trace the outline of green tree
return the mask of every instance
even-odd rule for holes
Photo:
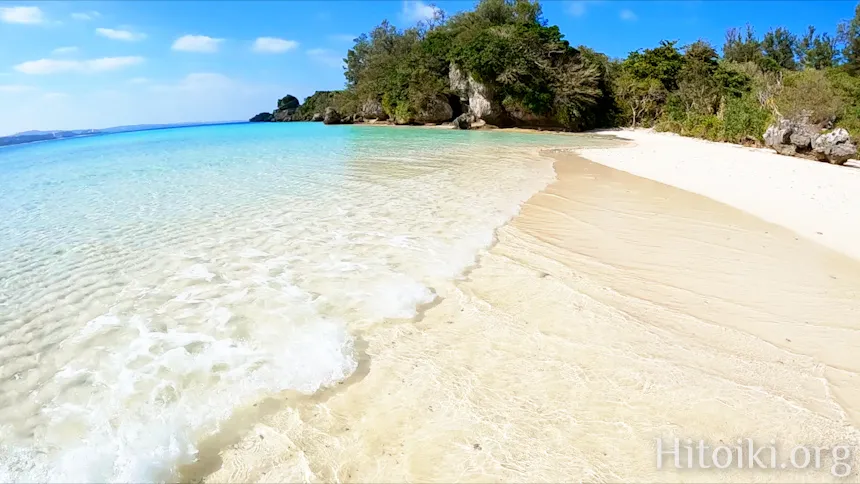
[[[660,47],[631,52],[621,65],[623,69],[639,80],[656,79],[662,84],[665,90],[670,91],[677,89],[678,75],[683,67],[684,61],[683,57],[676,47],[677,41],[660,41]]]
[[[807,32],[799,42],[797,51],[800,64],[806,68],[819,69],[824,69],[832,67],[836,65],[838,61],[838,53],[836,39],[831,38],[828,33],[816,34],[814,26],[809,26]]]
[[[721,87],[715,74],[719,68],[718,55],[711,45],[704,41],[700,40],[684,48],[683,65],[678,76],[678,85],[677,94],[679,99],[684,105],[687,111],[693,111],[703,114],[713,114],[718,108],[722,93]]]
[[[657,118],[661,106],[666,100],[668,93],[663,85],[659,80],[654,78],[640,79],[629,72],[624,72],[616,79],[614,88],[618,101],[625,113],[629,115],[632,128],[639,123]]]
[[[795,58],[796,54],[797,42],[796,36],[783,28],[779,27],[774,30],[770,30],[764,37],[761,44],[765,59],[768,59],[781,68],[791,70],[796,69],[797,65]]]
[[[732,28],[727,31],[725,41],[723,48],[723,58],[729,62],[744,63],[748,62],[759,63],[763,57],[762,48],[761,44],[755,35],[753,28],[747,23],[744,36],[738,28]]]
[[[838,39],[843,45],[842,55],[847,69],[854,75],[860,75],[860,2],[855,9],[855,14],[852,20],[840,24],[838,28]]]

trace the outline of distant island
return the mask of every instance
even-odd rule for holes
[[[856,153],[857,136],[860,132],[860,4],[851,19],[836,26],[836,34],[820,33],[811,25],[801,36],[777,27],[759,38],[751,27],[728,30],[721,54],[704,39],[680,47],[675,40],[663,40],[658,46],[633,51],[625,59],[612,59],[585,46],[573,47],[556,26],[547,25],[539,3],[527,0],[481,0],[474,9],[448,18],[439,10],[435,18],[401,31],[386,21],[356,39],[345,60],[346,88],[338,91],[318,91],[300,103],[293,95],[283,97],[274,111],[254,115],[251,122],[323,121],[329,124],[384,122],[402,125],[451,123],[463,129],[485,126],[538,128],[574,131],[625,126],[647,127],[715,141],[770,146],[779,152],[841,164]]]
[[[81,137],[104,135],[128,132],[152,130],[197,126],[228,124],[237,123],[234,121],[227,122],[207,122],[185,123],[163,124],[149,124],[121,126],[101,129],[92,129],[60,131],[39,131],[35,130],[22,132],[8,136],[0,137],[0,146],[6,146],[30,143],[42,141],[65,139]]]

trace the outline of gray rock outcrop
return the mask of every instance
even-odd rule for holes
[[[320,113],[314,113],[311,118],[311,121],[314,122],[319,122],[324,121],[324,115]]]
[[[453,109],[445,96],[438,95],[426,101],[427,102],[414,117],[414,122],[422,124],[437,124],[449,121],[453,118]]]
[[[274,118],[272,113],[264,112],[256,115],[249,120],[249,122],[270,122],[274,121]]]
[[[327,107],[324,114],[323,119],[324,124],[329,125],[336,124],[340,124],[342,119],[343,119],[337,111],[332,107]]]
[[[371,99],[363,103],[359,113],[364,119],[376,119],[382,121],[387,120],[389,116],[385,111],[380,101]]]
[[[838,128],[831,132],[817,136],[811,143],[812,151],[820,161],[828,161],[833,164],[842,165],[857,154],[857,147],[852,141],[847,130],[842,128]]]
[[[818,127],[809,123],[805,117],[795,120],[781,119],[775,124],[768,127],[763,136],[765,145],[784,155],[805,157],[841,165],[857,154],[857,147],[852,141],[849,134],[846,130],[839,128],[830,133],[820,134]]]
[[[492,89],[476,80],[471,74],[467,75],[460,70],[455,64],[451,64],[449,71],[449,82],[451,90],[458,95],[463,103],[468,106],[468,111],[477,120],[483,120],[487,123],[501,126],[506,124],[507,117],[500,103],[496,100]]]
[[[471,128],[472,120],[473,120],[472,115],[465,113],[457,117],[454,121],[454,125],[459,129],[467,130]]]

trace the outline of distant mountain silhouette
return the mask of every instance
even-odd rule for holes
[[[245,121],[228,121],[223,122],[184,123],[168,124],[146,124],[121,126],[102,129],[92,129],[59,131],[44,131],[34,130],[17,133],[9,136],[0,137],[0,146],[6,146],[43,141],[112,134],[118,133],[184,127],[242,123]]]

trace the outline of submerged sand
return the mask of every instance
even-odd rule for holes
[[[860,416],[860,359],[854,353],[860,346],[860,263],[778,226],[707,198],[562,153],[555,153],[558,180],[526,203],[518,217],[497,232],[498,242],[483,254],[466,278],[438,291],[442,298],[411,321],[391,321],[360,336],[364,358],[357,373],[340,387],[312,397],[293,395],[249,409],[247,422],[233,422],[242,433],[213,442],[201,454],[201,465],[184,473],[213,482],[341,481],[345,482],[660,481],[833,481],[828,465],[816,470],[657,470],[654,439],[675,437],[730,442],[743,437],[784,446],[858,444]]]

